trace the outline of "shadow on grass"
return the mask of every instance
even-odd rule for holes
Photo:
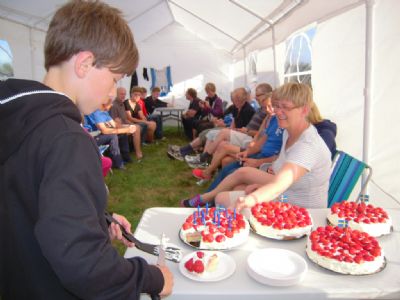
[[[169,159],[166,153],[168,144],[174,144],[183,145],[188,142],[180,132],[174,127],[165,127],[164,134],[167,139],[156,144],[143,147],[144,158],[141,163],[137,163],[133,154],[131,155],[134,162],[127,165],[127,169],[123,171],[116,170],[107,176],[106,180],[110,193],[108,201],[108,210],[125,216],[132,223],[132,231],[134,231],[145,209],[152,207],[178,207],[181,200],[202,192],[207,188],[205,187],[199,187],[196,183],[196,179],[192,176],[190,168],[183,162]],[[125,251],[125,247],[119,243],[114,244],[122,256]]]

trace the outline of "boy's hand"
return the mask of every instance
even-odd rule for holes
[[[167,266],[158,266],[157,264],[157,266],[161,271],[163,275],[164,279],[164,286],[162,290],[159,295],[162,297],[165,297],[171,294],[172,293],[172,289],[174,284],[174,280],[173,275]]]
[[[109,231],[109,235],[111,240],[116,239],[121,241],[125,246],[129,247],[133,247],[135,243],[130,242],[127,240],[122,236],[122,232],[119,226],[120,225],[114,224],[116,223],[111,223],[108,229]],[[127,219],[124,216],[113,213],[113,217],[121,224],[128,233],[131,233],[131,225]]]

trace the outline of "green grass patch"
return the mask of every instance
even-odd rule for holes
[[[206,187],[199,187],[196,183],[196,179],[191,175],[191,170],[186,163],[169,159],[166,153],[168,144],[174,144],[183,145],[187,142],[182,133],[178,132],[177,127],[164,127],[164,134],[167,139],[154,144],[142,147],[144,158],[141,163],[137,163],[133,154],[131,155],[134,162],[126,165],[127,169],[123,171],[115,170],[105,178],[110,192],[108,203],[108,210],[125,216],[131,223],[134,231],[145,209],[152,207],[179,207],[179,201],[204,191]],[[121,255],[123,255],[126,249],[121,243],[114,243]]]

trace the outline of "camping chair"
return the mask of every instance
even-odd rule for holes
[[[363,162],[358,160],[357,159],[342,151],[338,151],[335,155],[333,165],[333,169],[330,178],[329,190],[328,195],[328,207],[331,207],[334,203],[343,201],[348,199],[358,180],[365,169],[368,169],[368,175],[366,179],[361,188],[361,190],[357,198],[358,201],[364,194],[365,189],[372,175],[372,168]]]

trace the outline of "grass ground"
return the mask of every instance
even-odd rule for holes
[[[196,180],[191,174],[191,169],[183,162],[169,159],[166,154],[168,144],[175,144],[182,145],[188,143],[181,132],[180,134],[176,127],[164,127],[164,134],[167,139],[156,144],[143,147],[144,158],[141,163],[134,162],[127,165],[127,169],[123,171],[116,170],[107,176],[106,180],[110,193],[108,201],[108,210],[124,215],[131,223],[134,231],[145,209],[152,207],[178,207],[180,200],[196,194],[203,191],[206,187],[200,187],[196,184]],[[121,243],[114,243],[121,255],[123,255],[126,249]]]

